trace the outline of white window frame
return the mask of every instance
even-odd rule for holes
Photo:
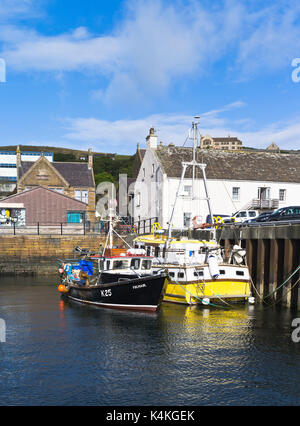
[[[84,202],[84,203],[88,204],[88,196],[89,198],[88,190],[75,189],[74,192],[74,198],[78,201]]]
[[[286,201],[287,190],[283,188],[280,188],[279,191],[279,201]],[[280,196],[283,194],[283,197]]]
[[[232,187],[232,200],[235,201],[239,201],[240,199],[240,187]],[[235,191],[235,190],[237,190],[236,194]]]

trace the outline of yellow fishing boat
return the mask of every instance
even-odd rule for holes
[[[168,276],[166,292],[164,298],[164,302],[178,303],[191,305],[200,304],[208,305],[213,304],[227,304],[235,302],[255,302],[251,296],[250,279],[248,268],[245,263],[245,250],[238,246],[234,246],[230,252],[224,250],[214,241],[204,241],[183,239],[179,240],[171,239],[166,248],[167,237],[159,235],[154,234],[137,237],[134,241],[135,247],[146,249],[148,253],[154,257],[152,268],[154,275],[165,268],[168,272]]]

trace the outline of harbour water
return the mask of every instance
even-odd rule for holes
[[[0,405],[72,405],[137,406],[264,405],[300,405],[300,343],[294,343],[291,338],[293,318],[300,317],[300,313],[272,307],[252,306],[230,307],[226,309],[190,308],[182,306],[164,304],[159,312],[154,314],[114,311],[62,301],[56,289],[57,278],[0,278],[0,318],[6,321],[6,342],[0,344]]]

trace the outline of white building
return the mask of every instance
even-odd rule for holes
[[[214,215],[226,214],[231,215],[238,210],[245,209],[269,210],[290,205],[300,205],[300,155],[293,153],[276,153],[268,151],[261,152],[251,151],[233,151],[209,150],[196,148],[196,162],[207,164],[206,171],[208,189],[211,201],[212,211]],[[135,221],[157,217],[163,228],[167,228],[179,183],[182,170],[182,162],[188,162],[192,160],[193,152],[192,148],[184,147],[158,145],[154,129],[150,129],[150,133],[146,140],[146,150],[140,170],[135,184],[134,205],[134,217]],[[188,168],[180,196],[178,200],[173,223],[175,230],[192,226],[191,220],[196,216],[204,223],[209,212],[207,203],[205,199],[205,190],[201,170],[197,170],[193,190],[192,179],[192,167]]]

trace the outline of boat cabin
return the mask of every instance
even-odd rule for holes
[[[120,253],[114,254],[113,252],[109,252],[107,256],[106,255],[99,259],[99,271],[112,272],[127,273],[133,272],[138,274],[142,274],[149,273],[152,267],[153,257],[147,256],[145,250],[141,249],[131,249]]]

